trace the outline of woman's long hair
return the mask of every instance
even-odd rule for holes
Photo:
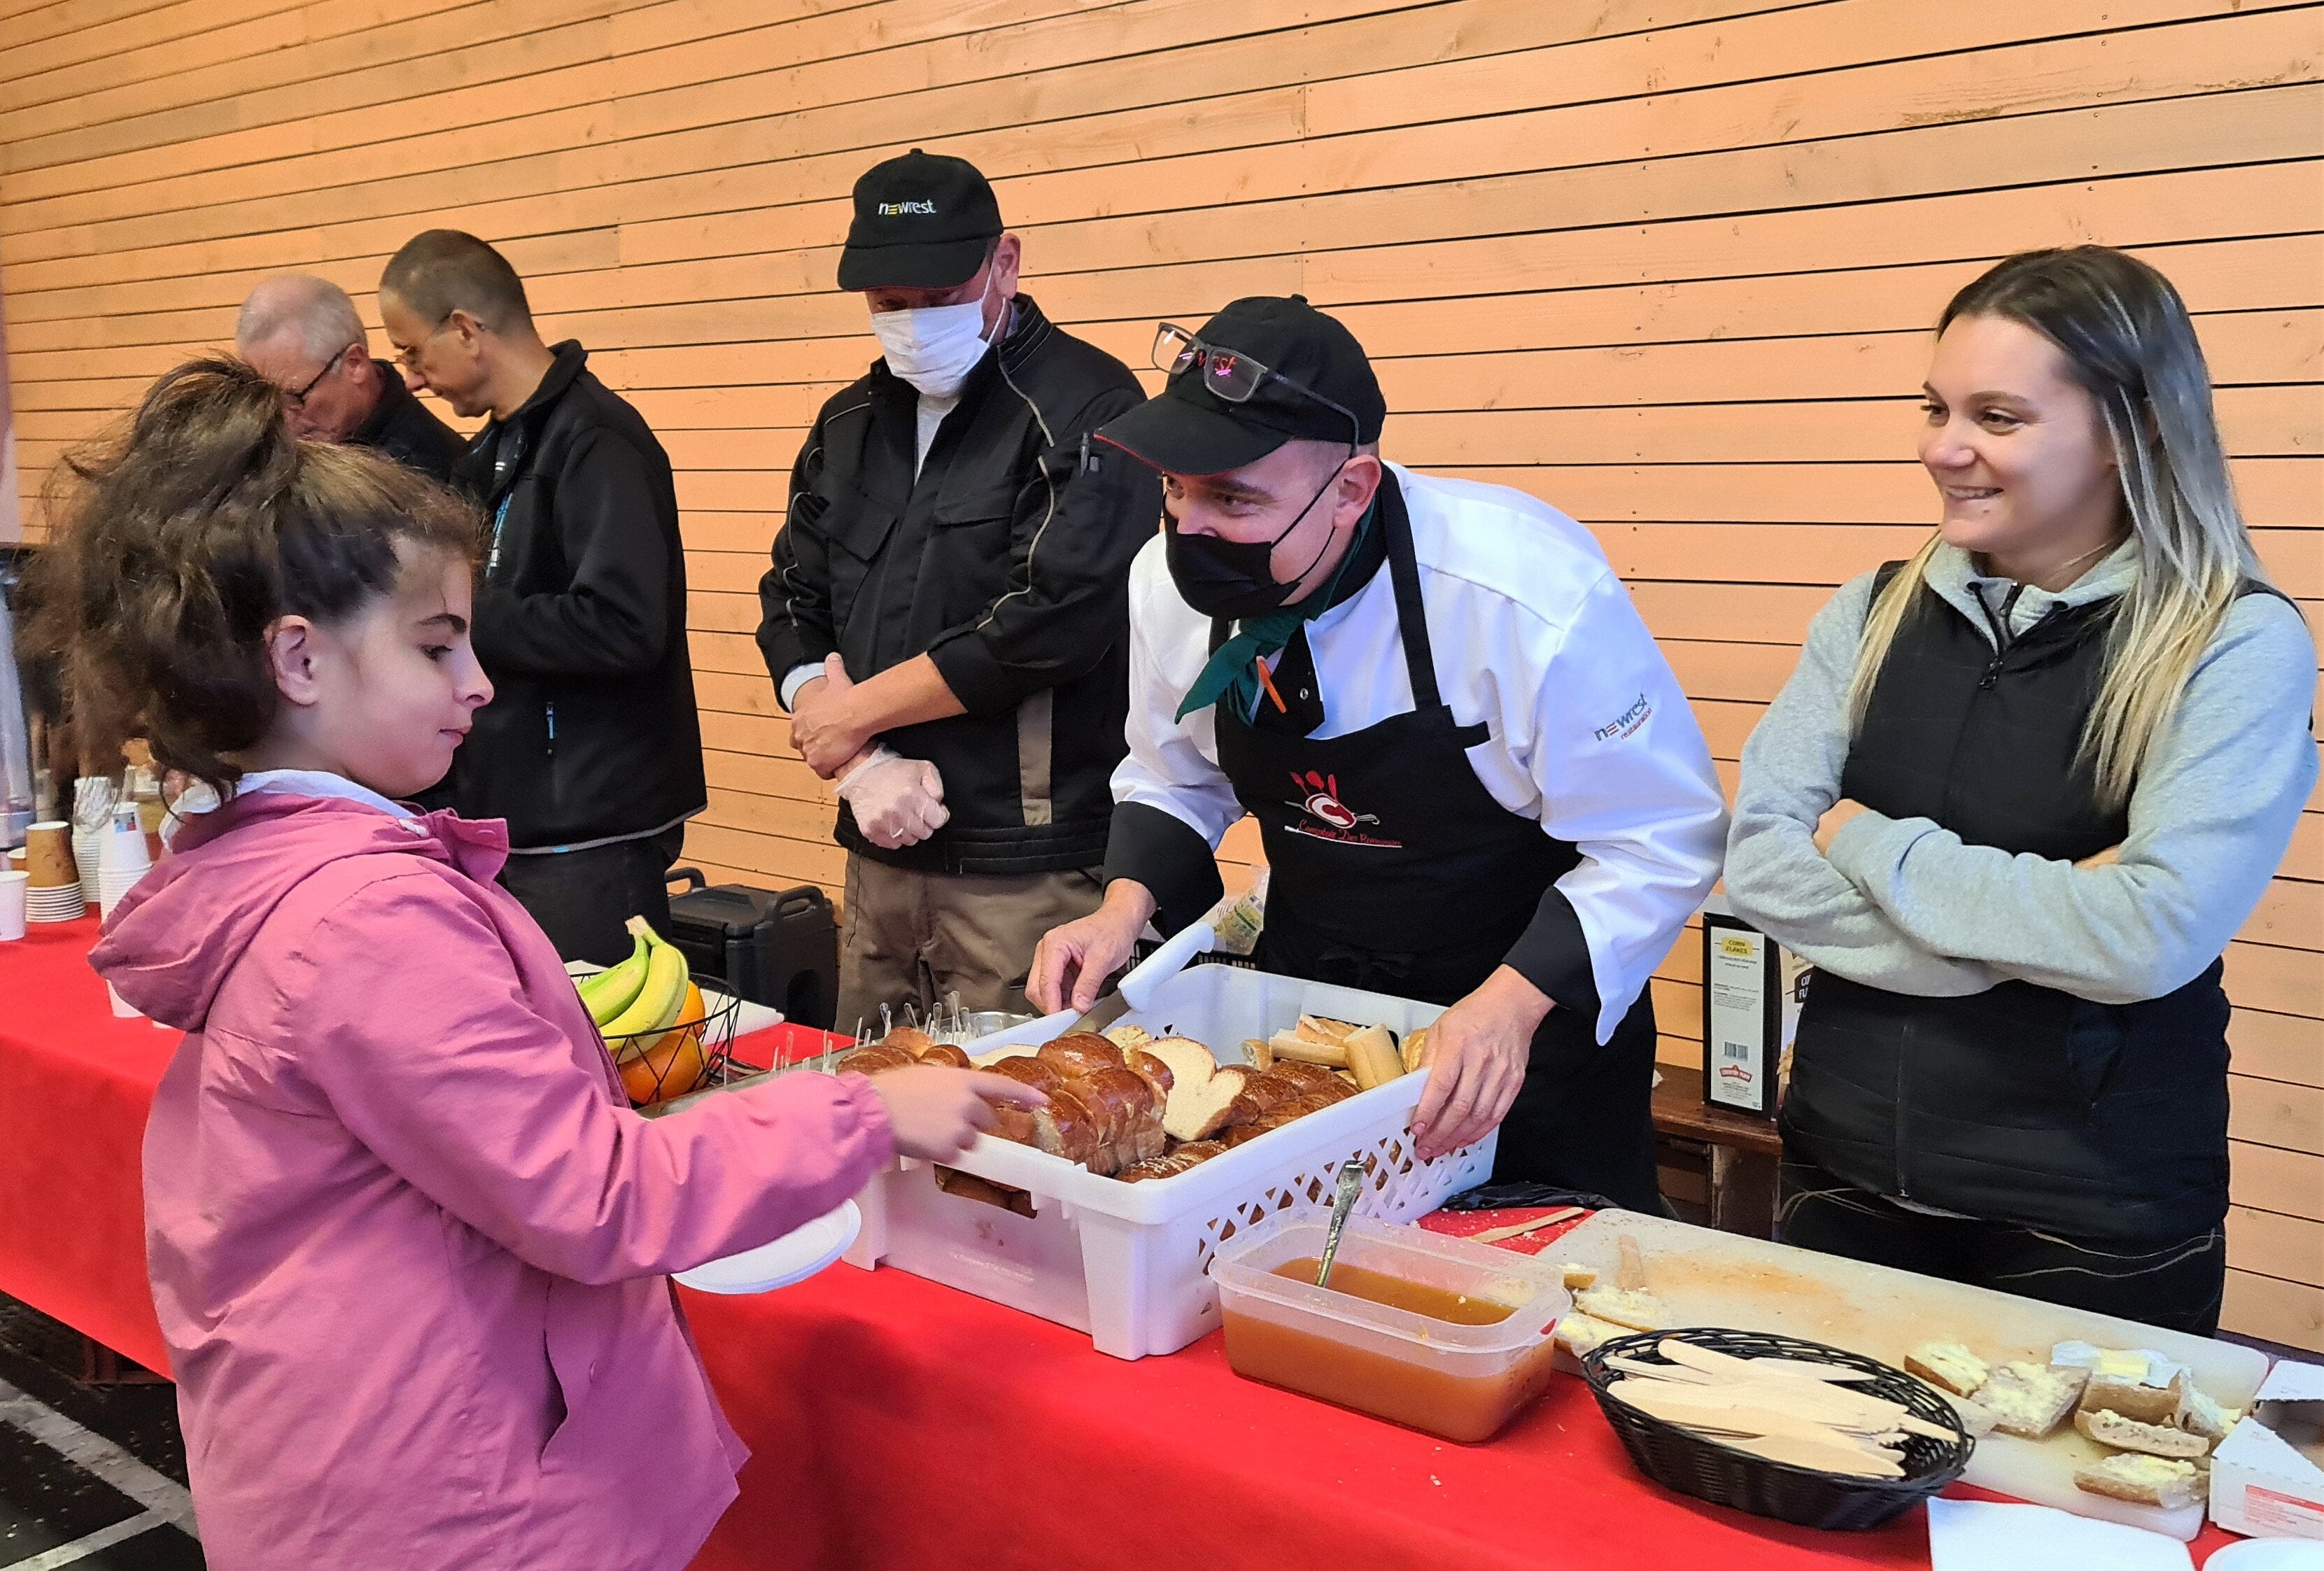
[[[2265,579],[2236,503],[2217,425],[2208,369],[2185,306],[2172,283],[2152,266],[2110,247],[2082,246],[2024,253],[2004,260],[1956,294],[1938,321],[1938,334],[1962,317],[1992,316],[2016,321],[2054,343],[2102,412],[2120,476],[2123,504],[2139,550],[2137,578],[2110,616],[2103,678],[2080,744],[2101,805],[2115,809],[2127,801],[2144,759],[2246,579]],[[1851,725],[1860,725],[1882,667],[1942,536],[1933,535],[1879,596],[1868,613],[1849,695]]]

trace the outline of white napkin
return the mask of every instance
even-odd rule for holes
[[[2084,1518],[2045,1506],[1937,1498],[1928,1501],[1932,1571],[2061,1571],[2064,1567],[2104,1567],[2106,1571],[2192,1571],[2192,1561],[2184,1544],[2148,1529]]]

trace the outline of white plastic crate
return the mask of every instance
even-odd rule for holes
[[[1216,1245],[1276,1212],[1298,1204],[1329,1203],[1338,1166],[1353,1156],[1372,1159],[1358,1213],[1389,1222],[1412,1221],[1489,1177],[1498,1134],[1425,1164],[1416,1159],[1407,1127],[1427,1077],[1417,1072],[1307,1115],[1167,1179],[1125,1185],[1027,1146],[983,1137],[952,1167],[1032,1196],[1031,1216],[939,1189],[931,1166],[907,1159],[876,1175],[859,1198],[864,1226],[844,1259],[863,1270],[885,1263],[1090,1334],[1098,1351],[1129,1359],[1177,1351],[1219,1326],[1218,1298],[1206,1271]],[[1240,1062],[1242,1041],[1291,1027],[1303,1012],[1406,1032],[1433,1022],[1441,1006],[1222,966],[1184,966],[1197,942],[1169,945],[1123,984],[1135,1007],[1122,1019],[1157,1035],[1184,1035],[1206,1044],[1223,1063]],[[1062,1013],[972,1043],[971,1054],[1052,1040],[1074,1018]]]

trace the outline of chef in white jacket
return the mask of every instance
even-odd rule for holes
[[[1386,405],[1368,357],[1346,328],[1296,297],[1236,300],[1194,333],[1164,323],[1154,359],[1170,375],[1163,393],[1100,430],[1099,439],[1163,473],[1167,519],[1131,570],[1129,754],[1118,769],[1102,908],[1046,935],[1028,985],[1044,1009],[1089,1008],[1150,919],[1167,934],[1200,917],[1220,894],[1213,849],[1244,812],[1259,818],[1271,875],[1259,960],[1268,970],[1450,1005],[1426,1040],[1430,1080],[1413,1124],[1424,1156],[1463,1148],[1501,1125],[1496,1179],[1535,1179],[1659,1211],[1648,1104],[1656,1037],[1647,979],[1717,877],[1726,823],[1720,786],[1699,726],[1670,670],[1591,536],[1571,520],[1517,490],[1418,475],[1377,456]]]

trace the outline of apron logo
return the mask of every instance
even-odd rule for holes
[[[1360,826],[1379,822],[1376,815],[1356,813],[1339,799],[1336,778],[1311,771],[1303,773],[1295,771],[1290,774],[1298,799],[1286,802],[1310,821],[1286,824],[1286,831],[1336,843],[1401,849],[1401,842],[1381,838],[1360,832]]]

